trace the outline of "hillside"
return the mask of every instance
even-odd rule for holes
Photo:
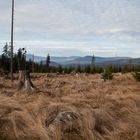
[[[10,81],[1,76],[0,79],[0,135],[4,135],[9,140],[95,140],[136,140],[140,139],[140,88],[140,83],[136,82],[133,78],[131,74],[123,74],[117,73],[112,81],[103,82],[100,75],[78,74],[63,75],[53,74],[32,74],[32,80],[34,84],[38,89],[36,92],[28,93],[23,92],[25,91],[19,91],[16,89],[17,79],[14,83],[14,88],[11,87]]]
[[[91,64],[92,58],[92,56],[86,56],[82,57],[76,56],[73,56],[69,57],[51,57],[51,65],[54,66],[58,66],[60,65],[69,67],[70,66],[75,66],[79,65],[83,66],[86,65]],[[132,64],[136,65],[140,65],[140,58],[136,58],[122,57],[97,57],[99,56],[95,57],[95,62],[97,66],[106,66],[112,64],[110,65],[115,65],[119,66],[117,65],[123,66],[131,63]],[[35,56],[35,62],[38,62],[43,61],[44,63],[46,62],[46,58],[45,57]],[[27,60],[32,59],[32,55],[28,54],[27,56]]]

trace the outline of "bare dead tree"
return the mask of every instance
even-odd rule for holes
[[[19,49],[19,51],[20,57],[19,55],[20,58],[18,59],[22,60],[20,61],[22,65],[23,63],[22,61],[24,61],[24,70],[23,70],[23,66],[20,66],[22,69],[20,70],[19,71],[18,88],[18,90],[22,90],[31,91],[36,89],[31,80],[29,71],[27,70],[26,65],[26,56],[27,50],[26,52],[25,48],[21,48],[23,49]]]
[[[13,31],[14,25],[13,27],[14,23],[14,0],[12,0],[12,17],[11,21],[12,19],[11,24],[11,82],[13,82]]]
[[[19,71],[19,75],[18,84],[18,90],[32,91],[36,89],[31,80],[29,71]]]
[[[23,73],[26,73],[22,70],[19,71],[18,86],[18,90],[22,89],[24,85],[25,79],[25,74]]]

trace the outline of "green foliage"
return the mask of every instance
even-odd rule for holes
[[[49,53],[46,59],[46,64],[47,72],[49,72],[50,68],[50,56]]]
[[[24,51],[23,53],[24,49],[23,47],[23,49],[19,48],[18,50],[17,57],[19,70],[24,70],[25,62]]]
[[[1,54],[7,58],[10,58],[10,53],[11,55],[10,48],[7,43],[6,43],[4,47],[3,48],[3,52],[2,50],[3,53]]]
[[[95,68],[95,56],[93,54],[91,62],[91,67],[94,68]]]
[[[95,74],[96,72],[96,68],[94,67],[93,66],[90,70],[91,75],[92,74]]]
[[[81,73],[82,71],[81,66],[79,64],[76,69],[76,73],[77,72]]]
[[[0,62],[1,67],[2,67],[5,74],[8,74],[10,70],[10,50],[8,45],[6,42],[6,44],[3,48],[3,49]]]
[[[140,82],[140,72],[135,72],[134,71],[133,76],[136,80]]]
[[[7,73],[10,71],[10,59],[6,57],[3,55],[1,56],[1,60],[0,64],[3,69],[4,72]]]
[[[70,66],[71,67],[65,68],[67,69],[67,73],[70,74],[73,70],[74,72],[75,68]]]
[[[57,72],[62,73],[63,69],[61,65],[59,65],[58,70]]]
[[[2,133],[2,135],[0,132],[0,140],[8,140],[8,139],[7,135]]]
[[[102,79],[104,79],[104,81],[113,79],[112,68],[110,67],[106,67],[108,68],[104,69],[104,72],[102,74]]]
[[[122,66],[111,66],[107,68],[103,71],[104,67],[100,67],[97,65],[95,65],[95,56],[93,55],[90,65],[85,65],[71,66],[67,67],[61,66],[51,66],[50,63],[50,56],[49,53],[46,59],[46,63],[45,61],[41,61],[40,63],[34,62],[34,57],[28,61],[26,61],[26,69],[30,71],[31,72],[40,73],[44,73],[48,72],[53,73],[58,73],[56,72],[68,74],[74,71],[76,72],[83,73],[88,73],[93,74],[98,73],[102,73],[102,78],[105,80],[114,78],[113,77],[112,73],[122,72],[120,73],[133,72],[140,71],[140,65],[132,65],[131,60],[129,64]],[[4,74],[8,75],[10,71],[10,49],[7,43],[6,44],[3,48],[2,54],[0,57],[0,68],[3,72]],[[25,68],[25,52],[26,52],[24,48],[20,48],[16,54],[14,54],[13,59],[13,70],[14,72],[18,72],[20,70],[24,70]],[[136,80],[139,80],[137,72],[136,74],[135,72],[134,77],[136,77]]]
[[[87,65],[84,70],[85,73],[90,73],[91,71],[91,66],[89,65]]]

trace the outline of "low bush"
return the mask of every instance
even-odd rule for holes
[[[104,72],[100,75],[102,75],[102,79],[104,79],[104,81],[113,79],[113,76],[111,68],[106,68],[105,70],[104,68]]]
[[[0,135],[0,140],[7,140],[6,136]]]
[[[134,78],[138,81],[140,81],[140,72],[134,72],[133,75]]]

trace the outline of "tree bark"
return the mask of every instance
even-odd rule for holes
[[[33,84],[31,80],[29,71],[19,71],[19,75],[18,86],[18,90],[23,90],[30,91],[35,90],[35,86]]]
[[[25,71],[20,70],[19,72],[18,85],[18,90],[21,90],[23,88],[25,80]]]

